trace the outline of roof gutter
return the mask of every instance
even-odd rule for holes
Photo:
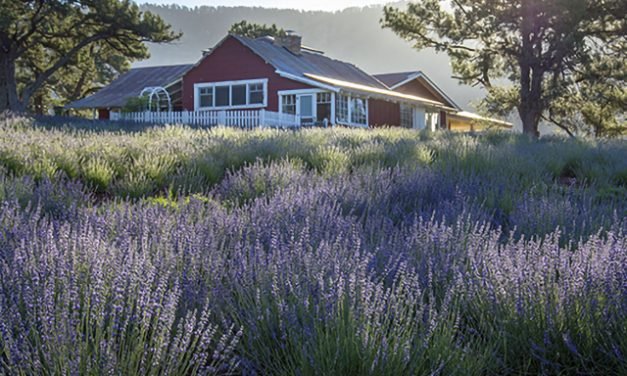
[[[477,114],[466,111],[461,111],[454,113],[450,114],[451,117],[455,117],[464,119],[469,121],[484,122],[495,124],[495,125],[507,128],[513,128],[513,124],[509,122],[493,118],[487,117],[482,116]]]

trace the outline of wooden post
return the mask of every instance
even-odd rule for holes
[[[335,125],[336,121],[336,94],[337,93],[333,92],[331,94],[331,106],[330,117],[329,121],[331,125]]]

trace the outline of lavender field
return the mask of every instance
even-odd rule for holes
[[[627,143],[623,141],[589,141],[546,138],[536,142],[514,134],[459,135],[419,133],[403,129],[383,130],[314,129],[292,132],[272,130],[196,129],[180,126],[146,127],[16,118],[0,120],[0,375],[193,375],[197,374],[298,375],[627,375]]]

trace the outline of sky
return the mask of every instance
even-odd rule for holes
[[[390,1],[372,0],[135,0],[139,3],[166,4],[176,4],[190,7],[206,5],[207,6],[255,6],[269,8],[286,8],[304,10],[313,10],[334,11],[341,10],[346,8],[388,3]]]

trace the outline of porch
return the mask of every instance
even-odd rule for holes
[[[433,131],[439,128],[441,108],[430,104],[417,103],[415,99],[401,98],[393,98],[375,93],[369,93],[364,90],[349,90],[301,89],[278,91],[279,105],[278,109],[281,114],[292,114],[299,118],[303,126],[307,125],[318,126],[338,125],[364,128],[382,126],[399,126],[418,130],[425,129]]]

